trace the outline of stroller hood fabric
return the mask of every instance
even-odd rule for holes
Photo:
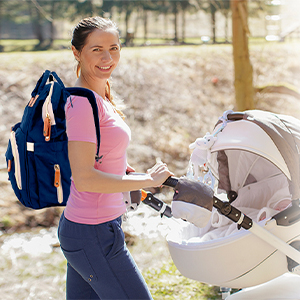
[[[252,152],[268,159],[275,165],[287,176],[289,183],[290,191],[292,195],[292,201],[300,198],[300,161],[299,157],[300,139],[300,121],[294,117],[275,114],[268,112],[256,110],[250,110],[243,113],[234,113],[228,116],[229,123],[226,126],[237,122],[230,123],[230,120],[236,120],[237,117],[239,121],[245,120],[249,129],[245,132],[240,130],[240,134],[234,134],[230,131],[231,136],[227,148],[222,144],[221,140],[228,140],[228,136],[221,138],[223,132],[219,133],[218,139],[210,151],[214,152],[218,151],[219,171],[219,180],[223,185],[218,187],[230,192],[231,188],[228,173],[228,165],[227,158],[224,152],[219,150],[223,149],[240,149]],[[259,129],[263,130],[265,135],[260,142],[257,138]],[[256,130],[254,137],[251,141],[251,131]],[[249,144],[245,147],[245,141]],[[254,126],[250,123],[252,123],[258,126]],[[221,123],[219,121],[216,126]],[[227,130],[225,126],[224,132]],[[269,143],[269,147],[265,145]],[[271,146],[270,142],[274,143]]]

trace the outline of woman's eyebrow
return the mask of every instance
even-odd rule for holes
[[[103,46],[98,45],[94,45],[89,48],[103,48]]]
[[[89,48],[103,48],[103,46],[98,45],[94,45]],[[120,45],[116,43],[111,45],[108,47],[118,46]]]

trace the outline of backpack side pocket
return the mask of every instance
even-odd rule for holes
[[[9,139],[7,150],[5,154],[7,164],[8,178],[11,183],[13,189],[18,199],[21,199],[21,196],[20,191],[17,185],[15,173],[15,162],[12,150],[11,142]]]
[[[21,170],[20,163],[19,151],[18,146],[16,140],[15,133],[13,130],[11,131],[10,142],[11,148],[14,160],[15,168],[15,172],[14,172],[16,184],[19,190],[22,190]]]
[[[40,208],[51,206],[65,206],[70,193],[71,177],[71,171],[68,158],[67,141],[61,141],[63,142],[47,143],[36,143],[34,146],[34,159],[36,174],[35,174],[38,187],[38,199]]]

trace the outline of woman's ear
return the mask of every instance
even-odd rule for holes
[[[75,58],[79,63],[80,61],[80,53],[72,44],[72,51]]]

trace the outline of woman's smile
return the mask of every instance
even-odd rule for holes
[[[112,67],[112,65],[108,65],[110,66],[96,66],[96,68],[100,69],[100,70],[105,72],[106,71],[110,71]]]

